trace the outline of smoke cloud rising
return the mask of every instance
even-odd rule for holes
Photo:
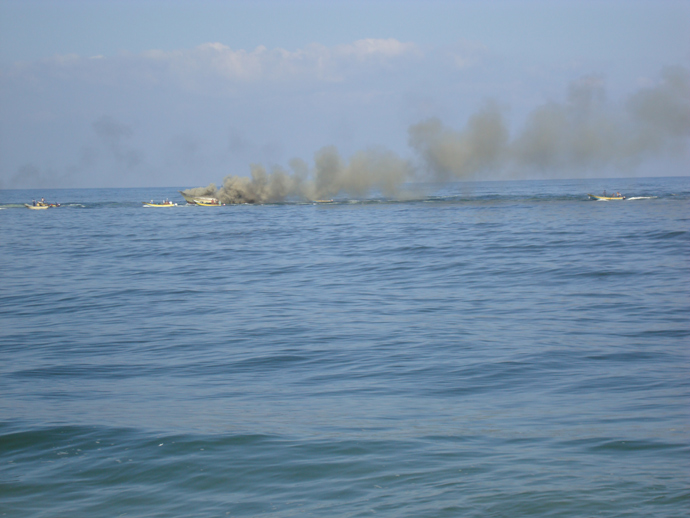
[[[408,127],[408,141],[416,159],[405,159],[385,149],[369,149],[344,159],[332,145],[315,152],[313,169],[300,158],[290,161],[291,172],[275,166],[270,172],[260,165],[251,165],[251,177],[227,176],[219,189],[214,184],[184,191],[192,196],[212,196],[226,203],[270,203],[289,199],[312,200],[327,199],[339,195],[362,197],[376,191],[389,198],[400,197],[403,183],[424,181],[441,182],[503,176],[519,178],[531,173],[576,175],[609,167],[632,168],[647,158],[687,153],[690,130],[690,74],[682,67],[666,68],[658,85],[637,91],[621,105],[608,102],[602,81],[595,77],[586,77],[570,85],[566,101],[562,103],[551,102],[537,108],[528,116],[523,128],[511,137],[502,108],[496,103],[490,101],[469,119],[464,129],[458,131],[446,126],[437,118],[431,118]]]

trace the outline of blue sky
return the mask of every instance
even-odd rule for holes
[[[198,186],[220,181],[227,175],[249,176],[251,165],[290,171],[290,160],[300,158],[311,169],[320,150],[334,145],[344,162],[363,150],[388,150],[417,170],[432,170],[438,179],[661,175],[688,174],[688,116],[687,72],[690,66],[690,1],[497,1],[493,2],[389,1],[188,2],[184,1],[0,1],[0,187]],[[487,139],[494,147],[489,160],[478,136],[489,111],[500,118]]]

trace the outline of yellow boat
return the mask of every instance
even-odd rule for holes
[[[48,204],[39,202],[35,205],[27,204],[24,205],[28,208],[34,210],[42,210],[47,209],[51,206]]]
[[[143,206],[150,207],[173,207],[178,205],[176,204],[168,201],[168,202],[157,203],[151,202],[142,202]]]
[[[625,200],[627,198],[624,196],[600,196],[589,194],[588,195],[591,199],[607,201],[621,200]]]

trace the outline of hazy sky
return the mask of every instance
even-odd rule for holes
[[[335,146],[344,159],[364,150],[384,150],[441,176],[463,178],[669,175],[688,174],[690,130],[690,3],[686,1],[351,1],[62,1],[0,0],[0,188],[53,187],[197,186],[220,181],[227,175],[249,175],[251,164],[285,168],[297,156],[311,169],[324,146]]]

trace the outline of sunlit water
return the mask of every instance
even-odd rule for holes
[[[412,201],[338,200],[329,204],[291,203],[258,206],[188,207],[174,189],[0,191],[0,516],[412,516],[685,516],[690,505],[689,365],[690,305],[690,178],[459,184]],[[638,199],[615,202],[588,201],[586,194],[608,188]],[[63,206],[42,211],[26,210],[21,204],[42,196]],[[140,201],[168,197],[179,202],[179,208],[143,208]]]

